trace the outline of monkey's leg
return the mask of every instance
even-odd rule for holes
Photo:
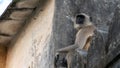
[[[83,59],[83,55],[82,57],[79,52],[73,51],[72,51],[68,53],[66,57],[68,65],[68,68],[85,68],[85,63],[83,61],[84,57]]]
[[[66,47],[56,50],[58,51],[56,52],[62,53],[66,53],[75,49],[79,47],[75,45],[71,45]]]

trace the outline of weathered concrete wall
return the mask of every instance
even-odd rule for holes
[[[25,26],[25,27],[18,37],[14,40],[11,47],[9,48],[7,58],[6,68],[53,68],[53,63],[51,62],[53,59],[53,50],[54,50],[51,44],[50,43],[51,36],[52,30],[52,21],[54,13],[54,0],[49,0],[45,2],[47,2],[47,3],[44,7],[41,12],[36,11],[38,12],[37,13],[31,20],[27,26]]]

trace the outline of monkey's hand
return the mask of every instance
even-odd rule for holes
[[[66,56],[63,55],[59,53],[56,53],[55,55],[54,62],[55,68],[63,67],[67,67],[67,63]]]

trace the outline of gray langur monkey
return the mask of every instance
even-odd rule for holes
[[[70,56],[71,53],[71,52],[75,51],[77,48],[79,50],[80,54],[85,55],[87,55],[87,52],[90,46],[90,43],[92,39],[92,37],[96,28],[93,24],[92,21],[91,17],[84,13],[79,13],[81,14],[76,15],[74,23],[74,27],[77,31],[75,42],[74,44],[63,48],[57,50],[57,53],[67,53],[66,56],[68,67],[69,68],[70,68],[70,65],[72,61],[71,62],[72,58],[70,57],[71,55]]]

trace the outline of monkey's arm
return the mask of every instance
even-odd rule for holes
[[[85,28],[83,29],[78,31],[78,32],[76,36],[75,43],[76,44],[68,46],[64,48],[62,48],[58,50],[56,51],[60,53],[65,53],[69,51],[75,50],[76,48],[83,49],[86,45],[88,39],[92,34],[93,36],[93,30],[95,29],[91,28]],[[85,48],[85,50],[86,50],[86,49]]]
[[[66,52],[71,51],[79,47],[75,45],[71,45],[64,48],[60,48],[62,49],[57,50],[57,52],[62,53],[68,53]]]
[[[87,38],[86,30],[79,30],[76,36],[75,43],[76,44],[72,45],[62,48],[58,50],[57,51],[57,52],[62,53],[67,53],[69,51],[75,50],[77,48],[83,49],[83,47],[84,47],[88,37]]]
[[[95,27],[93,26],[89,26],[82,29],[82,30],[78,32],[76,36],[76,40],[75,43],[79,45],[79,49],[81,49],[88,50],[88,49],[90,45],[91,40],[94,33]],[[77,39],[77,37],[78,37],[78,38]]]

